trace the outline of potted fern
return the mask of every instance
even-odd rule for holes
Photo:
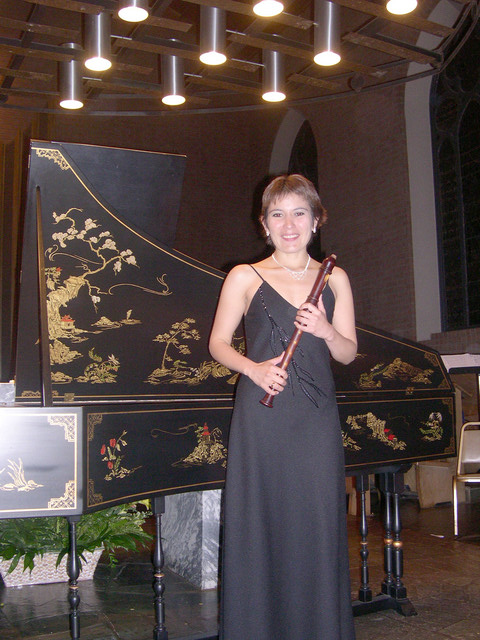
[[[41,517],[35,518],[0,519],[0,572],[6,586],[18,586],[22,584],[35,584],[49,582],[67,581],[66,562],[69,548],[67,519],[63,517]],[[139,547],[147,547],[153,537],[143,529],[146,518],[151,515],[142,502],[111,507],[97,512],[82,515],[77,525],[77,551],[81,568],[79,580],[91,578],[102,552],[106,552],[110,564],[116,564],[115,550],[122,549],[135,552]]]

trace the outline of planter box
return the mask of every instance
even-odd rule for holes
[[[57,582],[68,582],[69,578],[66,569],[67,557],[65,556],[58,567],[55,566],[58,554],[54,553],[47,553],[42,556],[35,557],[35,564],[32,571],[27,570],[23,571],[23,563],[22,559],[12,573],[7,573],[10,565],[12,561],[0,560],[0,573],[6,587],[12,586],[16,587],[26,585],[54,583]],[[82,561],[82,568],[78,578],[79,581],[83,580],[92,579],[103,549],[99,548],[92,553],[88,551],[84,552],[85,562]]]

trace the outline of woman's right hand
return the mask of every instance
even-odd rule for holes
[[[286,384],[288,376],[287,372],[277,366],[281,361],[283,357],[283,353],[279,356],[259,363],[252,363],[253,365],[251,369],[248,373],[249,378],[257,385],[263,389],[267,393],[273,395],[278,395],[284,388]]]

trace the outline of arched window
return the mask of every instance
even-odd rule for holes
[[[318,170],[316,141],[310,124],[306,119],[299,130],[292,148],[288,168],[288,173],[299,173],[309,179],[315,186],[318,190]],[[321,260],[324,256],[321,246],[321,240],[319,232],[309,248],[309,253],[314,259]]]
[[[465,329],[480,326],[480,66],[478,62],[480,55],[480,26],[477,25],[457,54],[441,74],[437,76],[432,84],[431,103],[431,114],[437,210],[438,236],[443,330]],[[450,46],[457,47],[465,35],[464,30]],[[465,30],[472,26],[467,24]]]

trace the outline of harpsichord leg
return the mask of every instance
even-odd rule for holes
[[[360,533],[361,539],[360,543],[361,547],[360,551],[361,567],[361,584],[358,597],[360,602],[368,602],[372,601],[372,591],[369,585],[369,577],[368,558],[369,554],[368,545],[368,526],[366,508],[366,493],[369,489],[368,483],[369,481],[367,474],[361,474],[356,476],[356,488],[360,491],[361,501],[361,508]]]
[[[154,600],[155,618],[156,623],[153,632],[153,640],[168,640],[168,632],[165,625],[165,613],[164,592],[165,588],[163,568],[164,564],[164,557],[161,533],[161,519],[162,515],[165,511],[165,499],[162,495],[152,498],[152,503],[155,520],[155,543],[153,559],[154,571],[154,577],[153,588],[155,596]]]
[[[80,622],[78,610],[80,602],[80,598],[78,590],[78,578],[80,570],[77,549],[77,538],[76,527],[77,523],[80,519],[80,516],[67,516],[69,531],[69,551],[67,563],[67,571],[69,578],[69,586],[68,599],[70,606],[69,622],[70,630],[70,635],[72,640],[79,640],[80,636]]]
[[[382,586],[382,593],[392,598],[394,608],[403,615],[407,616],[416,615],[416,611],[407,597],[407,590],[402,581],[403,573],[403,543],[401,539],[401,532],[402,528],[400,515],[399,500],[400,493],[403,489],[403,472],[388,472],[381,475],[381,488],[385,498],[385,508],[384,525],[385,529],[384,546],[384,562],[385,576]]]

